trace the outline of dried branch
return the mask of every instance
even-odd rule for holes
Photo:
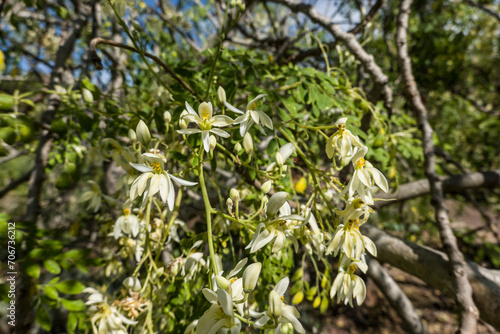
[[[450,264],[446,254],[428,247],[397,238],[369,224],[361,226],[361,232],[373,240],[377,247],[377,258],[380,262],[387,263],[423,280],[430,286],[439,290],[450,296],[456,295],[456,289],[453,283],[453,276],[448,269]],[[486,269],[471,261],[467,261],[464,272],[471,284],[474,300],[480,312],[481,319],[500,330],[500,277],[500,270]]]
[[[133,47],[120,43],[98,37],[92,39],[89,45],[90,52],[92,60],[97,70],[101,70],[103,67],[101,59],[97,54],[97,45],[102,44],[109,45],[120,48],[128,50],[140,54],[139,50]],[[144,56],[150,58],[158,64],[177,81],[187,90],[200,101],[202,101],[201,97],[183,80],[168,66],[164,63],[156,56],[149,53],[144,53]]]
[[[399,68],[401,73],[406,95],[412,109],[415,113],[417,117],[419,126],[423,135],[423,145],[425,172],[430,184],[432,200],[431,202],[435,209],[435,215],[444,248],[450,260],[449,270],[453,273],[453,282],[456,289],[456,299],[458,304],[460,315],[460,333],[476,333],[477,325],[478,312],[472,297],[472,289],[466,275],[464,258],[458,247],[456,239],[451,228],[444,200],[442,183],[437,175],[435,165],[434,148],[432,140],[433,135],[433,131],[427,119],[427,111],[421,99],[412,71],[411,62],[407,48],[407,37],[408,19],[412,0],[403,0],[401,4],[397,20],[397,32],[396,39],[398,51]]]
[[[486,188],[495,188],[500,186],[500,169],[491,171],[472,173],[460,175],[438,177],[442,185],[442,190],[447,193],[454,192],[459,192],[467,189]],[[374,206],[374,208],[379,209],[385,206],[390,205],[429,194],[431,190],[428,179],[423,179],[405,184],[399,186],[398,190],[393,193],[388,194],[384,193],[376,193],[375,198],[383,199],[387,200],[392,199],[389,201],[377,201]]]
[[[312,22],[317,23],[333,35],[336,39],[344,44],[355,57],[355,58],[361,62],[375,84],[377,88],[376,90],[380,92],[383,98],[385,107],[388,111],[389,114],[392,114],[392,89],[388,86],[389,81],[388,77],[376,63],[373,56],[366,51],[357,40],[355,35],[344,31],[336,24],[331,22],[330,18],[324,16],[317,12],[314,6],[303,3],[297,0],[269,0],[269,1],[287,6],[291,10],[294,12],[300,12],[306,15]]]
[[[410,333],[418,334],[423,333],[429,333],[422,322],[411,302],[395,281],[386,270],[382,267],[378,261],[369,256],[368,261],[369,268],[367,274],[374,282],[388,300],[393,309],[396,311],[403,321]]]

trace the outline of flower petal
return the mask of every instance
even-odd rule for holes
[[[263,125],[272,130],[273,128],[273,124],[271,119],[268,115],[261,111],[256,111],[259,115]]]
[[[250,110],[249,112],[250,116],[256,124],[259,124],[260,116],[258,112],[256,111],[254,111]]]
[[[278,282],[273,290],[276,291],[278,295],[283,296],[285,293],[288,287],[289,283],[289,279],[288,277],[284,277]]]
[[[208,152],[210,151],[210,143],[209,134],[209,130],[202,130],[201,133],[202,137],[202,141],[205,151]]]
[[[218,136],[225,138],[229,138],[230,136],[230,134],[225,131],[220,129],[212,128],[212,129],[208,131]]]
[[[244,114],[244,112],[236,108],[227,102],[225,101],[224,103],[227,108],[232,111],[238,114]]]
[[[170,174],[167,175],[177,183],[181,185],[188,186],[193,186],[199,184],[196,182],[186,181],[186,180],[179,178]]]
[[[253,103],[262,98],[266,96],[268,94],[261,94],[257,95],[254,99],[249,102],[248,101],[248,106],[249,108],[252,104]]]
[[[235,121],[231,118],[227,116],[223,115],[218,115],[213,117],[211,122],[212,126],[215,126],[220,127],[232,125],[234,122]]]
[[[190,129],[185,129],[177,130],[177,132],[181,134],[185,134],[189,135],[191,134],[200,133],[201,131],[200,129],[188,128]]]
[[[173,183],[167,175],[168,187],[169,187],[167,199],[167,204],[169,208],[170,211],[173,211],[174,207],[175,199],[175,192],[174,188]]]
[[[129,163],[130,165],[137,170],[143,173],[150,172],[154,171],[152,170],[154,169],[144,164],[138,164],[130,162]]]
[[[187,101],[186,100],[185,105],[187,110],[189,114],[192,114],[197,115],[197,114]]]

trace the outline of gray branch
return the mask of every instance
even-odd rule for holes
[[[466,274],[466,266],[464,258],[458,247],[456,238],[452,230],[444,201],[443,188],[442,183],[436,172],[433,139],[433,130],[428,121],[426,108],[423,103],[412,72],[411,60],[407,49],[407,37],[408,21],[412,0],[402,0],[397,20],[396,45],[397,43],[399,68],[404,86],[404,90],[411,108],[416,115],[423,138],[422,142],[424,157],[424,169],[429,182],[432,198],[431,202],[435,209],[435,217],[444,248],[450,260],[448,269],[452,277],[451,281],[454,286],[460,315],[460,333],[476,333],[477,327],[478,312],[472,296],[472,288]]]
[[[387,263],[423,280],[430,286],[440,290],[448,296],[455,296],[456,289],[453,283],[454,278],[449,270],[450,262],[445,253],[395,237],[369,224],[361,226],[361,232],[374,241],[377,247],[377,258],[380,262]],[[465,275],[471,283],[474,300],[479,310],[481,319],[490,324],[500,331],[500,270],[486,269],[471,261],[467,261],[464,270]]]
[[[396,311],[403,321],[410,333],[419,334],[429,333],[416,312],[416,311],[411,302],[389,273],[382,267],[378,261],[371,257],[368,257],[368,262],[369,268],[367,274],[374,282],[388,300],[393,309]]]
[[[459,175],[447,176],[439,177],[439,180],[442,184],[442,189],[444,193],[459,192],[469,189],[484,188],[496,188],[500,186],[500,169],[491,171],[471,173]],[[414,198],[427,195],[431,192],[431,190],[428,179],[422,179],[420,180],[400,185],[397,191],[393,193],[377,193],[374,198],[383,199],[385,201],[377,201],[374,206],[375,209],[379,209],[385,206],[394,204]]]

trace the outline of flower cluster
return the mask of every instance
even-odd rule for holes
[[[364,158],[368,150],[346,127],[347,118],[341,118],[336,122],[337,132],[332,135],[327,142],[326,151],[330,158],[334,158],[335,152],[342,165],[352,161],[354,172],[349,182],[340,194],[341,198],[346,198],[346,207],[337,213],[341,220],[336,229],[326,250],[327,255],[333,253],[335,257],[340,253],[339,272],[332,286],[330,294],[332,299],[337,294],[337,300],[353,306],[353,297],[360,304],[365,300],[366,288],[362,279],[353,273],[359,268],[364,273],[368,268],[364,256],[366,252],[376,257],[378,251],[372,240],[361,234],[359,227],[367,221],[372,210],[369,206],[374,204],[373,191],[378,188],[385,192],[388,192],[388,183],[383,174]]]

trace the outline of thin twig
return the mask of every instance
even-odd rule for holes
[[[89,45],[92,60],[97,70],[103,69],[101,58],[97,54],[97,45],[102,44],[114,46],[134,52],[140,54],[140,53],[136,48],[120,43],[98,37],[92,39]],[[194,96],[201,102],[201,97],[183,80],[171,69],[156,56],[149,53],[144,53],[144,56],[148,57],[154,61],[158,64],[177,81]]]
[[[412,0],[402,0],[397,20],[397,33],[396,37],[399,65],[406,95],[412,109],[415,113],[423,136],[422,146],[423,145],[425,173],[429,181],[431,190],[432,204],[435,209],[435,215],[444,248],[450,260],[449,269],[452,273],[453,280],[456,290],[456,299],[460,313],[460,333],[477,333],[477,320],[479,315],[472,296],[472,289],[467,277],[464,258],[458,247],[456,239],[451,228],[444,200],[442,183],[436,173],[433,139],[433,130],[428,121],[426,108],[423,103],[412,72],[411,60],[408,54],[407,45],[407,35],[408,21]]]

